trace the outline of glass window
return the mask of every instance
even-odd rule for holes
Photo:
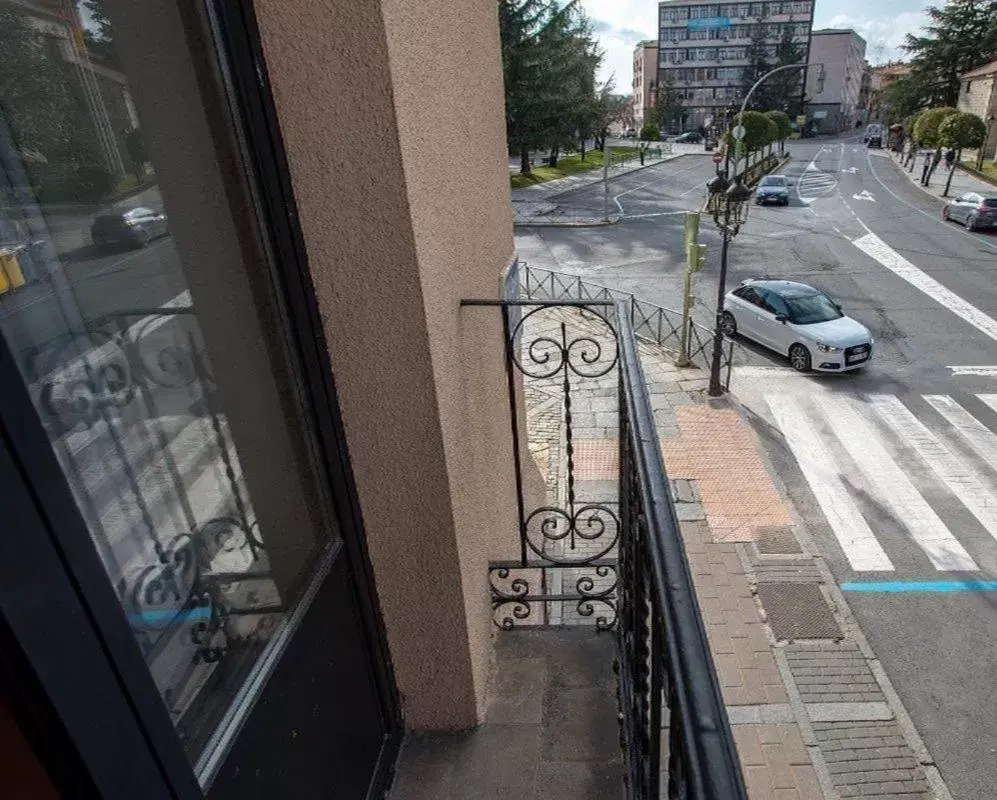
[[[776,293],[769,291],[764,291],[765,309],[778,316],[789,316],[789,311],[785,301]]]
[[[237,696],[247,687],[331,543],[318,493],[281,399],[294,393],[279,382],[275,366],[284,356],[276,333],[259,317],[248,277],[255,223],[232,215],[222,199],[226,194],[185,40],[167,41],[168,33],[140,32],[112,17],[75,16],[79,11],[53,18],[42,3],[2,4],[0,10],[0,240],[22,279],[0,292],[0,331],[16,360],[134,638],[191,761],[198,761]]]
[[[838,306],[825,295],[816,293],[811,295],[789,296],[785,298],[788,307],[790,320],[795,324],[814,324],[841,318],[843,315]]]

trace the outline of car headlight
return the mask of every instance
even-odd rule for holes
[[[825,344],[819,342],[815,345],[820,352],[829,353],[834,353],[841,352],[843,348],[839,347]]]

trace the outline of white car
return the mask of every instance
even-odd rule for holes
[[[841,306],[819,291],[805,284],[782,280],[748,280],[726,295],[721,329],[728,336],[741,335],[788,357],[791,365],[798,371],[843,372],[861,368],[871,359],[874,340],[868,328],[842,313]]]

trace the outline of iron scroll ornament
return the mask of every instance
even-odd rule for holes
[[[613,345],[612,356],[603,362],[603,345],[591,335],[584,335],[569,340],[565,323],[560,324],[560,340],[544,335],[533,339],[525,349],[531,366],[526,365],[521,355],[513,348],[511,357],[518,370],[525,376],[536,379],[552,378],[563,370],[583,378],[597,378],[608,374],[618,362],[618,353],[616,332],[613,326],[603,314],[586,308],[581,313],[594,317],[605,326]],[[536,314],[550,310],[558,306],[541,306],[522,315],[511,335],[513,342],[520,341],[525,324]]]

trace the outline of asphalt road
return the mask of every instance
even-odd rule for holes
[[[873,331],[877,343],[872,364],[852,375],[800,376],[790,370],[784,357],[746,343],[741,347],[731,388],[754,426],[800,518],[843,590],[850,606],[956,798],[991,798],[997,781],[997,592],[957,581],[997,581],[997,234],[970,233],[940,219],[941,203],[916,187],[882,151],[867,151],[860,142],[819,140],[791,144],[792,161],[782,170],[795,181],[790,207],[755,208],[731,247],[728,286],[758,276],[802,280],[827,292]],[[520,256],[531,264],[575,274],[671,308],[681,308],[683,213],[701,204],[713,166],[708,156],[688,156],[614,180],[610,192],[625,221],[605,228],[524,230],[516,237]],[[711,324],[718,276],[719,242],[712,220],[703,216],[701,241],[708,245],[708,268],[696,277],[697,318]],[[578,208],[602,207],[601,187],[590,187],[557,199]],[[951,367],[994,367],[977,376]]]

